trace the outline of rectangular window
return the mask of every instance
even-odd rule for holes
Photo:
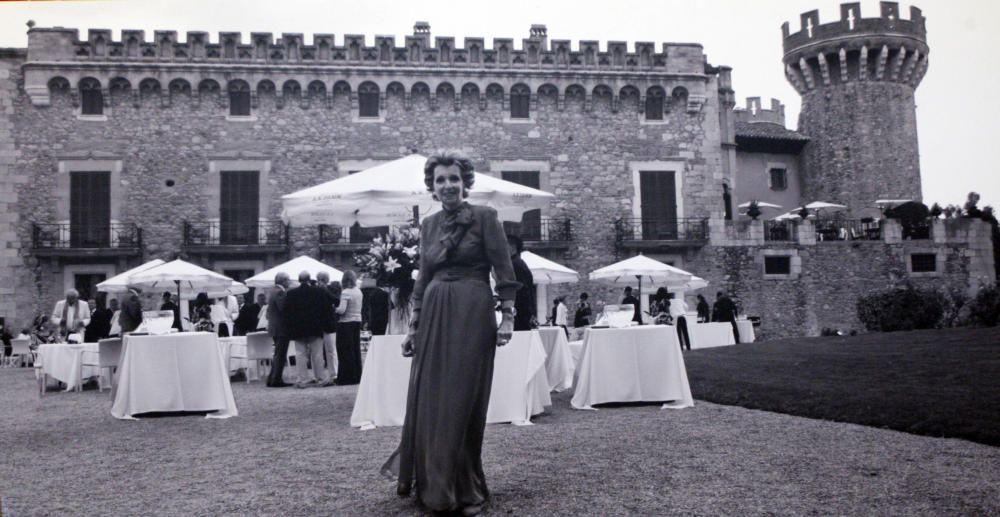
[[[937,256],[933,253],[916,253],[911,255],[910,254],[911,266],[911,272],[917,273],[936,272],[937,270]]]
[[[375,118],[379,117],[379,93],[376,91],[372,92],[359,92],[359,116],[365,118]]]
[[[526,119],[530,118],[529,107],[529,103],[530,95],[526,93],[521,94],[517,93],[512,93],[510,99],[510,117],[513,119]]]
[[[791,275],[791,256],[764,256],[764,273],[767,275]]]
[[[519,235],[523,241],[534,241],[541,240],[542,231],[541,224],[541,210],[536,209],[525,212],[520,223],[504,222],[505,231]],[[540,175],[539,171],[502,171],[502,179],[508,181],[536,189],[540,189]]]
[[[100,89],[95,88],[93,89],[83,89],[81,92],[81,115],[103,115],[103,95]]]
[[[102,273],[76,273],[74,276],[74,287],[78,292],[81,299],[87,301],[95,299],[98,292],[97,288],[97,284],[106,280],[106,274]],[[89,307],[93,309],[96,307]]]
[[[219,238],[221,244],[258,244],[259,210],[259,171],[221,171],[220,221]]]
[[[246,90],[239,91],[229,91],[230,109],[230,116],[250,116],[251,114],[250,92]]]
[[[70,239],[72,247],[85,248],[97,248],[108,247],[110,243],[110,171],[73,171],[70,175]]]
[[[646,98],[645,109],[645,120],[663,120],[663,97],[661,96],[648,95]]]
[[[787,189],[787,172],[785,168],[772,168],[769,170],[770,182],[770,189],[778,191],[782,191]]]
[[[678,240],[678,231],[675,171],[639,171],[640,181],[641,227],[643,240]]]

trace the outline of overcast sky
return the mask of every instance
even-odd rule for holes
[[[177,30],[182,41],[187,30],[208,31],[215,43],[218,31],[241,31],[247,43],[251,31],[303,33],[309,45],[312,33],[334,33],[340,45],[344,34],[363,34],[370,45],[374,35],[395,35],[399,45],[417,20],[430,22],[432,35],[453,36],[460,45],[464,37],[485,37],[489,46],[494,37],[513,37],[518,47],[533,23],[546,24],[549,38],[579,40],[600,40],[602,51],[609,40],[636,42],[701,42],[711,64],[731,66],[739,106],[747,96],[776,97],[786,104],[788,127],[796,127],[800,99],[783,77],[780,25],[787,20],[797,32],[799,13],[819,8],[821,23],[838,20],[840,2],[832,0],[626,0],[468,1],[418,0],[413,1],[271,0],[120,0],[110,1],[0,2],[0,47],[26,47],[26,23],[30,18],[40,27],[64,26],[79,29],[83,38],[88,28],[108,28],[118,41],[121,29],[143,29],[150,41],[154,30]],[[916,94],[924,200],[930,202],[961,204],[970,190],[981,192],[984,203],[1000,207],[1000,170],[990,149],[1000,145],[1000,103],[1000,58],[1000,2],[993,0],[921,0],[916,3],[927,19],[930,67]],[[861,1],[863,17],[878,17],[878,1]],[[908,18],[910,4],[900,3],[901,17]]]

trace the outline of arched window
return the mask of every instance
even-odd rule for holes
[[[79,86],[81,99],[81,115],[102,115],[103,111],[104,101],[100,83],[96,79],[90,78],[86,78],[81,81]]]
[[[526,85],[518,84],[511,89],[510,98],[510,118],[515,119],[525,119],[530,118],[529,105],[530,107],[530,90]]]
[[[249,85],[243,81],[233,81],[229,83],[228,89],[230,104],[230,116],[251,116],[251,99]]]
[[[662,88],[656,87],[648,89],[645,102],[645,120],[663,120],[664,108],[664,92]]]
[[[358,92],[359,110],[359,117],[375,118],[379,117],[379,89],[376,84],[369,82],[365,82],[359,86]]]

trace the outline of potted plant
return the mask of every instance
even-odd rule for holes
[[[750,217],[752,220],[756,220],[762,214],[759,204],[758,200],[752,200],[749,204],[747,208],[746,215]]]

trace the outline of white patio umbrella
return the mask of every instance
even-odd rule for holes
[[[833,212],[849,209],[846,205],[831,203],[820,201],[815,201],[804,206],[811,211],[821,211],[821,210]]]
[[[154,259],[141,265],[126,271],[97,284],[97,290],[101,292],[116,294],[127,292],[129,278],[133,275],[141,272],[161,265],[165,263],[162,259]]]
[[[520,255],[532,273],[535,284],[542,285],[562,283],[573,283],[578,282],[578,273],[575,271],[555,262],[535,254],[529,251],[523,251]]]
[[[631,284],[634,279],[638,279],[639,293],[641,295],[642,284],[644,280],[654,284],[668,285],[682,285],[690,281],[693,275],[681,269],[663,263],[642,255],[637,256],[597,269],[589,274],[590,280],[600,280],[620,284]]]
[[[759,201],[758,200],[757,204],[759,208],[770,208],[779,209],[783,207],[780,205]],[[738,205],[739,208],[748,208],[753,201],[748,201]]]
[[[128,285],[146,290],[159,288],[165,290],[176,288],[179,299],[189,299],[201,292],[205,292],[214,298],[245,293],[249,289],[244,285],[228,277],[182,260],[178,259],[141,272],[129,277]]]
[[[266,288],[275,286],[274,280],[277,273],[282,272],[288,273],[294,284],[300,272],[308,271],[314,280],[319,272],[324,271],[329,275],[331,281],[341,281],[343,273],[342,272],[311,257],[303,255],[295,258],[248,278],[245,282],[248,287],[259,288]]]
[[[690,279],[686,282],[681,284],[671,285],[667,287],[668,291],[692,291],[704,288],[710,285],[708,281],[700,277],[692,275]]]
[[[423,168],[427,158],[416,153],[405,157],[318,185],[282,196],[282,219],[287,223],[295,225],[329,224],[347,226],[358,223],[364,226],[373,226],[402,223],[413,219],[412,207],[417,206],[420,218],[440,210],[440,203],[433,200],[424,183]],[[468,202],[494,207],[498,212],[501,220],[519,221],[525,211],[546,207],[553,198],[552,194],[476,172],[474,186],[469,192]]]

